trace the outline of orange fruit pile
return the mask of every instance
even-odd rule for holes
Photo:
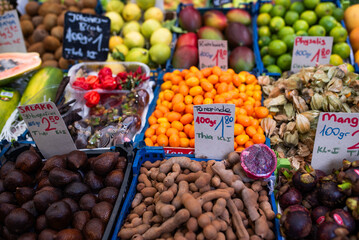
[[[145,132],[145,142],[147,146],[194,147],[195,143],[195,138],[193,108],[194,105],[219,103],[235,104],[235,117],[234,134],[235,138],[234,145],[234,150],[239,151],[254,144],[265,142],[265,136],[263,130],[260,126],[260,121],[268,116],[269,110],[261,105],[262,92],[255,76],[245,71],[236,74],[231,68],[226,71],[222,71],[218,66],[213,67],[200,70],[194,66],[181,72],[178,70],[165,74],[157,102],[156,109],[148,119],[150,127]]]

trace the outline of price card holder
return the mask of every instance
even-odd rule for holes
[[[234,132],[235,110],[235,104],[207,104],[205,105],[195,105],[194,108],[195,134],[195,156],[201,158],[206,158],[223,159],[229,152],[233,151],[234,141]]]
[[[329,64],[330,58],[333,42],[333,37],[318,37],[300,36],[295,38],[294,46],[293,50],[291,67],[291,71],[296,72],[303,68],[315,66],[317,64]]]
[[[213,4],[215,7],[219,7],[223,5],[228,3],[232,3],[232,1],[230,0],[213,0]]]
[[[333,168],[340,168],[342,165],[342,160],[345,159],[352,161],[359,159],[359,113],[341,113],[324,112],[320,113],[317,127],[312,159],[311,165],[316,169],[319,169],[329,174]]]
[[[48,158],[55,155],[59,155],[68,153],[77,149],[60,114],[56,106],[53,102],[45,102],[36,104],[20,106],[18,108],[20,114],[24,120],[37,146],[45,158]]]
[[[105,61],[107,58],[109,49],[110,27],[110,20],[108,17],[91,15],[92,14],[85,14],[67,11],[65,15],[63,49],[63,56],[65,59],[80,60],[88,60]]]
[[[219,66],[222,70],[226,71],[228,67],[228,44],[226,40],[211,40],[199,39],[198,41],[199,57],[200,69],[209,68],[215,66]]]
[[[0,15],[0,53],[7,52],[22,52],[27,53],[26,48],[23,37],[18,15],[15,9],[11,11],[8,11],[2,15]]]

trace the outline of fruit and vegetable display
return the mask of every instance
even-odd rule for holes
[[[347,42],[348,34],[347,29],[340,24],[343,19],[343,9],[336,6],[334,2],[320,2],[320,0],[311,0],[297,1],[292,3],[288,0],[276,0],[274,5],[267,3],[260,5],[257,20],[258,29],[254,30],[258,32],[258,43],[263,64],[266,69],[270,72],[279,73],[290,70],[291,64],[294,41],[297,36],[329,36],[333,37],[333,43],[332,54],[330,57],[330,64],[337,66],[343,64],[343,62],[349,58],[351,52],[351,48]],[[355,69],[351,66],[352,71]]]
[[[282,169],[277,180],[277,187],[278,191],[276,196],[282,211],[280,218],[282,235],[289,239],[319,239],[323,240],[336,239],[359,239],[358,227],[359,211],[358,197],[359,191],[359,177],[358,173],[359,167],[359,161],[351,162],[344,159],[341,169],[333,169],[332,174],[326,174],[319,170],[314,170],[310,165],[302,164],[298,170],[292,170]]]
[[[95,239],[101,239],[108,224],[111,214],[118,214],[112,211],[119,194],[119,190],[123,181],[127,163],[127,159],[116,152],[107,152],[97,156],[89,157],[82,151],[74,151],[64,155],[55,155],[44,162],[34,149],[30,149],[22,152],[17,156],[16,161],[8,161],[0,168],[0,221],[2,228],[0,235],[2,239]]]
[[[329,65],[320,65],[320,66],[309,68],[304,68],[299,72],[290,76],[285,75],[276,81],[267,76],[259,77],[258,82],[262,87],[263,92],[266,97],[263,103],[268,109],[273,117],[263,119],[260,124],[264,131],[271,141],[271,147],[278,152],[279,157],[284,158],[288,157],[297,168],[301,161],[311,162],[317,123],[320,112],[335,112],[358,113],[359,109],[358,101],[359,99],[358,91],[359,87],[358,80],[358,74],[347,71],[346,65],[335,66]]]
[[[347,30],[348,30],[350,43],[354,54],[354,58],[356,63],[359,64],[359,25],[358,21],[359,19],[356,13],[359,9],[359,5],[358,3],[354,4],[355,2],[356,1],[350,1],[353,5],[347,8],[344,13],[344,19]]]
[[[137,191],[132,200],[127,217],[118,235],[121,239],[165,239],[169,238],[182,239],[275,239],[274,228],[274,221],[275,216],[268,198],[267,182],[260,180],[253,181],[246,176],[241,167],[240,156],[237,152],[231,152],[225,161],[218,161],[212,160],[199,162],[186,157],[175,157],[143,162],[137,177],[138,182],[133,182]]]
[[[187,33],[179,35],[177,41],[172,60],[172,66],[175,68],[184,69],[189,68],[192,66],[198,66],[199,56],[197,39],[223,40],[227,40],[229,53],[228,56],[228,66],[233,69],[237,74],[241,71],[252,71],[255,66],[255,60],[252,48],[253,42],[252,38],[251,17],[249,11],[242,9],[231,9],[226,14],[222,11],[218,10],[208,10],[201,13],[191,5],[183,7],[179,13],[178,18],[179,26],[184,30],[189,31]]]
[[[235,115],[234,133],[235,137],[234,150],[241,151],[246,147],[265,142],[265,137],[260,121],[268,116],[269,110],[261,105],[262,91],[257,79],[255,76],[247,72],[243,71],[238,74],[231,69],[223,71],[217,66],[200,70],[196,67],[192,66],[191,68],[180,71],[176,70],[171,73],[166,73],[163,78],[164,82],[161,86],[161,91],[158,97],[156,108],[152,114],[148,119],[149,127],[145,133],[145,142],[147,146],[163,146],[193,148],[195,144],[194,118],[193,113],[193,106],[201,104],[226,103],[235,104],[236,108]]]
[[[163,25],[164,15],[160,8],[155,7],[155,1],[137,1],[137,3],[130,3],[125,4],[121,1],[117,0],[112,0],[107,3],[105,16],[109,17],[111,21],[111,31],[113,35],[110,39],[109,44],[111,55],[108,60],[112,61],[116,60],[130,62],[140,62],[148,65],[152,68],[156,68],[158,65],[165,69],[165,64],[171,55],[171,50],[170,45],[172,42],[172,34],[170,30]]]

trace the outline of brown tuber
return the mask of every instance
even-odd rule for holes
[[[85,153],[81,151],[76,150],[74,151],[73,151],[68,154],[67,155],[67,165],[69,169],[73,170],[77,170],[83,167],[87,164],[87,157],[86,153]]]
[[[91,211],[94,206],[95,206],[97,202],[97,197],[93,194],[89,193],[82,196],[79,202],[80,208],[83,210]]]
[[[77,174],[69,170],[61,168],[55,167],[50,172],[48,177],[51,184],[56,187],[62,187],[72,182],[77,181],[77,182],[81,180],[80,176]]]
[[[117,188],[113,187],[108,187],[104,188],[99,192],[98,197],[100,201],[106,201],[114,205],[118,196],[118,192],[119,192]]]
[[[32,178],[27,174],[24,172],[20,170],[15,170],[17,169],[13,170],[7,174],[4,180],[4,188],[9,191],[13,192],[15,191],[17,187],[21,187],[30,186],[32,182]]]
[[[15,196],[18,203],[19,204],[21,205],[26,202],[32,200],[35,193],[34,189],[29,187],[18,187],[15,192]]]

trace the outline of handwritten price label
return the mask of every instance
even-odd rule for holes
[[[45,102],[36,104],[20,106],[18,108],[20,114],[24,120],[36,144],[41,152],[46,159],[52,156],[57,155],[65,154],[77,149],[61,116],[56,106],[53,102]]]
[[[0,52],[26,52],[26,49],[22,33],[18,15],[17,14],[16,10],[12,10],[7,12],[3,15],[0,16]]]
[[[227,45],[228,45],[226,40],[211,40],[199,39],[198,42],[199,53],[199,57],[200,69],[216,66],[219,66],[222,70],[226,71],[228,67],[228,49]]]
[[[234,139],[234,127],[235,105],[231,104],[208,104],[204,105],[195,105],[194,108],[195,136],[195,156],[201,158],[206,158],[223,159],[229,152],[233,151]]]
[[[343,158],[352,161],[359,159],[359,113],[320,113],[319,119],[317,127],[314,148],[313,150],[312,165],[315,169],[319,169],[329,173],[332,169],[341,167]]]
[[[330,59],[331,51],[333,43],[333,37],[316,37],[300,36],[296,38],[294,44],[292,60],[291,69],[293,72],[297,72],[301,69],[307,67],[315,66],[317,63],[322,64],[328,64]]]

